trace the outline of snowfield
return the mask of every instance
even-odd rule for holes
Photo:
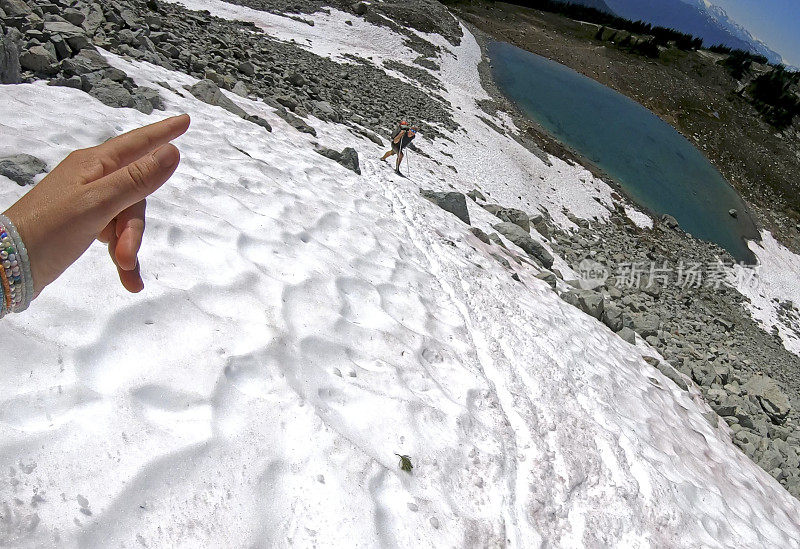
[[[271,122],[273,132],[155,83],[164,82],[179,91],[196,80],[181,73],[104,54],[141,84],[159,89],[168,109],[148,116],[131,109],[111,109],[79,91],[40,83],[0,87],[0,156],[28,151],[53,166],[71,151],[169,115],[188,112],[194,120],[188,133],[176,141],[183,158],[175,176],[148,201],[148,225],[141,259],[146,288],[140,295],[125,294],[102,244],[95,245],[23,314],[2,319],[5,366],[0,373],[0,545],[77,547],[800,547],[800,503],[731,444],[725,423],[713,425],[697,391],[686,393],[642,360],[642,349],[628,345],[599,322],[562,301],[528,264],[517,264],[500,246],[483,244],[456,218],[420,197],[419,188],[491,192],[490,201],[532,212],[543,206],[564,226],[570,226],[562,207],[584,218],[607,216],[611,189],[582,168],[552,158],[550,166],[478,119],[480,48],[467,31],[460,47],[443,46],[441,79],[463,132],[454,136],[458,146],[421,139],[420,147],[443,165],[412,153],[407,180],[379,161],[383,149],[340,126],[310,118],[318,137],[296,132],[263,103],[228,94],[242,108]],[[352,37],[321,21],[332,14],[316,14],[314,27],[269,14],[270,31],[287,33],[321,52],[353,51]],[[401,37],[361,22],[346,31],[360,35],[361,56],[374,55],[388,38],[400,45]],[[314,152],[314,143],[337,149],[353,145],[361,157],[361,177]],[[8,206],[25,191],[0,177],[1,204]],[[487,230],[495,218],[468,200],[474,225]],[[225,3],[225,16],[251,18],[254,12]],[[415,469],[401,472],[396,453],[410,456]],[[507,256],[519,282],[491,254]],[[214,3],[192,1],[192,7],[214,10]]]

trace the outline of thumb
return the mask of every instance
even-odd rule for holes
[[[180,160],[180,154],[177,148],[171,144],[166,144],[155,151],[140,158],[136,161],[90,184],[96,187],[102,207],[109,210],[108,214],[113,217],[126,208],[142,200],[152,193],[165,183],[174,172]]]

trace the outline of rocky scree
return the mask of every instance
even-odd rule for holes
[[[47,79],[52,84],[83,89],[111,106],[136,108],[146,113],[162,106],[157,91],[138,87],[121,71],[110,67],[93,48],[100,47],[129,58],[146,61],[173,70],[181,71],[243,96],[254,95],[265,100],[296,129],[312,134],[317,132],[304,120],[310,113],[324,120],[346,123],[375,142],[382,142],[375,132],[388,136],[400,117],[415,117],[423,133],[433,137],[440,134],[438,128],[455,129],[448,104],[442,99],[393,77],[367,61],[341,64],[313,54],[293,44],[270,39],[251,24],[212,17],[209,13],[187,10],[180,5],[139,0],[96,2],[81,0],[0,0],[0,37],[1,78],[11,82],[28,82],[36,78]],[[429,86],[436,82],[429,73],[409,67],[404,70],[417,79],[427,75]],[[269,6],[272,11],[281,11],[279,4]],[[262,120],[253,121],[266,127]]]
[[[92,40],[92,29],[100,31],[100,22],[105,13],[99,4],[82,4],[64,0],[47,1],[0,0],[0,82],[7,84],[26,82],[39,78],[47,79],[51,85],[59,85],[82,89],[111,107],[131,107],[148,114],[163,107],[157,91],[138,86],[122,71],[112,68],[95,50]]]
[[[631,223],[620,206],[611,216],[611,223],[593,223],[575,219],[581,229],[570,233],[553,228],[552,248],[577,271],[584,260],[591,260],[605,266],[613,276],[594,289],[578,289],[564,293],[563,298],[595,317],[633,343],[633,332],[656,348],[670,365],[656,364],[674,378],[673,368],[697,384],[710,406],[731,428],[734,444],[796,496],[800,496],[800,358],[786,350],[779,338],[758,326],[746,309],[746,300],[739,292],[725,284],[687,287],[650,281],[645,274],[637,285],[618,284],[613,274],[619,272],[620,265],[634,262],[676,265],[681,261],[707,265],[720,259],[729,266],[733,259],[718,246],[687,237],[668,215],[651,230],[642,229]],[[794,311],[790,303],[785,310]]]

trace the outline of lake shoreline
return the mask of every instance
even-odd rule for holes
[[[781,243],[795,253],[800,253],[800,194],[796,173],[800,173],[800,123],[780,134],[765,124],[756,110],[736,93],[736,83],[709,51],[685,52],[672,48],[656,60],[641,57],[592,39],[594,32],[588,24],[558,15],[503,3],[477,3],[456,4],[451,10],[465,23],[492,39],[506,42],[564,65],[624,95],[643,106],[674,128],[699,150],[747,204],[749,216],[761,230],[767,230]],[[750,239],[759,242],[761,233]]]
[[[601,179],[632,206],[646,214],[656,225],[663,217],[650,207],[638,201],[626,190],[621,182],[586,156],[558,138],[534,119],[523,112],[521,108],[500,89],[492,72],[491,59],[488,52],[489,41],[506,42],[502,37],[496,37],[467,21],[460,19],[473,35],[481,48],[482,56],[478,68],[482,85],[492,98],[491,103],[482,103],[481,106],[487,114],[494,115],[486,109],[495,109],[507,113],[523,135],[513,137],[524,146],[541,157],[541,151],[566,161],[581,165],[595,177]],[[744,206],[743,211],[738,211],[738,216],[745,216],[755,230],[744,235],[745,242],[761,242],[761,235],[759,225],[749,203],[727,179],[720,173],[727,186],[738,195]],[[756,257],[745,243],[745,263],[756,264]],[[728,256],[727,261],[737,262],[729,251],[721,248]],[[689,238],[701,240],[690,233],[683,233]],[[675,129],[673,125],[659,117],[663,121]],[[701,152],[690,142],[691,146]]]

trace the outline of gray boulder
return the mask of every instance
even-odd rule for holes
[[[473,189],[467,193],[467,196],[477,203],[478,200],[482,201],[485,201],[486,199],[484,195],[478,190],[477,189]]]
[[[245,118],[246,120],[254,123],[264,128],[269,132],[271,132],[272,128],[268,121],[256,115],[247,115]]]
[[[503,207],[497,204],[493,204],[491,203],[489,204],[482,204],[481,206],[487,211],[493,215],[495,215],[500,211],[504,209]]]
[[[536,279],[542,280],[548,284],[551,288],[555,289],[557,285],[557,278],[555,274],[549,271],[545,270],[535,276]]]
[[[669,364],[660,360],[655,359],[651,361],[647,361],[656,368],[666,377],[675,383],[680,388],[686,392],[688,389],[688,384],[684,378]]]
[[[335,161],[346,168],[360,175],[361,173],[357,151],[351,147],[344,148],[341,152],[325,147],[318,147],[316,150],[317,153],[322,155]]]
[[[491,241],[489,237],[485,232],[480,229],[476,227],[472,227],[468,230],[480,240],[486,244],[491,244]]]
[[[102,8],[99,4],[93,3],[88,9],[85,19],[82,24],[82,26],[89,34],[94,35],[97,31],[106,21]]]
[[[591,290],[582,290],[577,292],[577,302],[580,309],[591,316],[599,320],[601,318],[605,308],[603,296],[599,293]]]
[[[34,45],[20,55],[19,60],[21,67],[38,73],[53,74],[57,71],[57,58],[55,54],[44,47],[40,45]]]
[[[316,130],[305,122],[303,119],[281,108],[276,110],[276,114],[287,122],[291,126],[300,132],[309,134],[316,137]]]
[[[755,396],[764,411],[775,424],[783,424],[791,410],[788,398],[780,389],[775,381],[768,376],[758,375],[749,379],[745,384],[743,388],[749,395]]]
[[[661,218],[662,224],[671,229],[678,229],[679,225],[677,221],[673,216],[668,214],[664,214]]]
[[[280,96],[275,99],[278,103],[291,111],[293,111],[297,108],[298,104],[297,100],[292,97],[288,96]]]
[[[239,72],[248,76],[255,76],[255,68],[252,62],[248,61],[243,61],[245,62],[240,63],[237,68]]]
[[[623,310],[615,305],[609,305],[604,307],[603,313],[601,317],[601,321],[614,332],[617,332],[624,327],[623,320]]]
[[[623,327],[622,329],[617,332],[617,335],[621,337],[625,341],[635,346],[636,340],[636,333],[632,329],[627,327]]]
[[[496,216],[503,221],[513,223],[517,225],[525,231],[530,233],[530,220],[528,215],[524,211],[512,208],[503,208],[495,213]]]
[[[347,147],[342,150],[342,158],[340,164],[356,173],[356,174],[361,175],[358,153],[353,147]]]
[[[648,314],[638,314],[633,317],[633,329],[643,337],[653,336],[657,335],[659,329],[661,324],[661,321],[658,315],[650,313]]]
[[[232,87],[232,92],[241,97],[247,98],[249,91],[247,87],[242,81],[237,81],[233,88]]]
[[[466,198],[464,194],[455,192],[440,192],[424,189],[420,189],[420,193],[423,197],[432,202],[441,208],[451,213],[467,224],[470,225],[470,219],[466,203]]]
[[[308,82],[300,73],[294,73],[288,77],[287,81],[294,86],[299,87],[303,86]]]
[[[28,154],[20,154],[16,155],[0,158],[0,175],[5,176],[21,186],[33,184],[35,175],[45,172],[47,168],[46,164],[38,158]]]
[[[77,26],[81,26],[84,22],[86,18],[86,15],[80,11],[74,8],[67,8],[61,13],[62,17],[70,23]]]
[[[92,45],[83,28],[72,24],[67,21],[45,21],[44,26],[44,31],[48,36],[60,35],[74,51],[78,51]]]
[[[61,64],[63,70],[67,76],[78,75],[82,75],[102,70],[108,68],[109,64],[101,54],[94,50],[82,50],[76,56],[64,60]]]
[[[201,101],[211,105],[218,106],[242,118],[246,118],[247,113],[226,96],[215,83],[209,80],[201,80],[196,84],[188,88],[189,92],[194,96]]]
[[[505,222],[493,225],[493,228],[523,250],[534,259],[538,261],[546,268],[552,267],[554,260],[553,256],[546,250],[542,244],[532,238],[529,233],[522,229],[519,225],[509,222]]]
[[[26,16],[32,13],[31,8],[22,0],[0,0],[0,8],[5,12],[7,16],[14,17]]]
[[[11,32],[3,33],[0,29],[0,84],[13,84],[20,83],[20,73],[19,50],[15,39]]]
[[[88,93],[106,105],[113,107],[132,107],[134,104],[134,100],[131,94],[121,83],[107,79],[102,79],[94,85]]]

